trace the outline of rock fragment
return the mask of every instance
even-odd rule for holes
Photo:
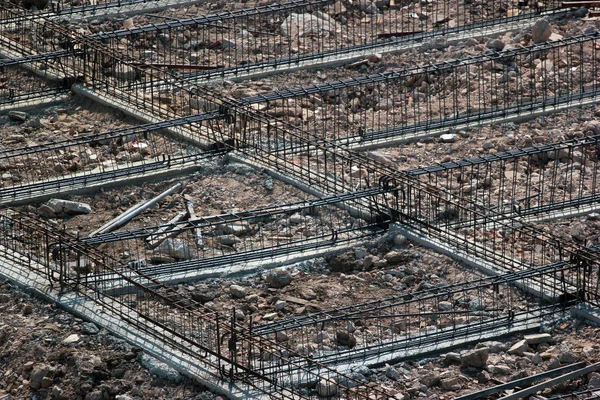
[[[266,281],[269,287],[279,289],[285,287],[291,283],[293,279],[292,275],[287,271],[279,270],[269,273],[266,278]]]
[[[482,368],[487,365],[487,361],[489,354],[489,348],[485,347],[474,349],[475,350],[466,351],[461,353],[461,365],[464,367],[469,367]]]
[[[534,43],[538,43],[548,41],[552,33],[552,29],[550,24],[547,19],[541,19],[536,21],[532,27],[532,38]]]
[[[337,394],[338,388],[336,382],[330,379],[322,379],[317,383],[316,390],[319,396],[324,397],[331,397]]]
[[[90,214],[92,210],[89,204],[81,202],[71,201],[59,199],[50,199],[39,208],[38,207],[38,212],[41,216],[53,218],[58,217],[62,217],[76,215]]]
[[[244,287],[237,285],[234,284],[229,287],[229,292],[232,297],[237,299],[241,299],[245,297],[248,291],[248,289]]]

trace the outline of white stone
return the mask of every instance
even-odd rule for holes
[[[65,344],[72,344],[76,343],[80,341],[80,339],[79,335],[76,334],[72,334],[65,338],[62,343]]]
[[[229,291],[230,295],[234,298],[241,299],[245,297],[247,293],[248,289],[244,287],[237,285],[234,284],[229,287]]]
[[[444,143],[453,143],[457,141],[457,135],[455,134],[444,134],[440,135],[440,141]]]
[[[328,379],[321,379],[318,383],[316,387],[317,392],[319,396],[326,397],[331,397],[335,395],[336,395],[338,390],[337,385],[334,380]]]

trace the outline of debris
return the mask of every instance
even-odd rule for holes
[[[73,215],[89,214],[92,211],[90,205],[80,202],[57,199],[51,199],[38,208],[38,212],[41,216],[51,218],[68,216]]]
[[[181,183],[180,182],[159,195],[148,201],[140,203],[132,207],[114,219],[110,221],[90,234],[89,237],[104,233],[110,232],[115,230],[129,222],[133,218],[159,202],[168,196],[176,192],[185,186]]]

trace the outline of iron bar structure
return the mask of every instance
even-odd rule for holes
[[[0,162],[11,177],[0,184],[0,204],[5,205],[23,203],[77,191],[98,189],[112,185],[129,183],[133,180],[142,177],[148,179],[179,175],[202,169],[205,162],[225,154],[226,149],[218,148],[203,151],[186,144],[170,140],[158,132],[167,128],[198,122],[221,118],[220,113],[209,113],[195,116],[125,128],[103,133],[83,135],[72,138],[32,145],[18,145],[0,152]]]
[[[48,70],[50,64],[61,58],[73,56],[71,52],[60,51],[50,54],[26,57],[18,59],[4,59],[0,60],[0,107],[5,107],[16,104],[20,104],[50,97],[54,97],[66,94],[70,91],[71,80],[67,78],[58,78],[52,74],[37,76],[29,71],[23,70],[22,66],[36,63],[40,71]]]
[[[101,33],[91,36],[112,48],[117,48],[125,54],[150,65],[161,65],[186,73],[189,80],[241,75],[262,70],[266,67],[276,69],[289,67],[302,63],[317,62],[329,57],[343,57],[353,53],[375,52],[413,41],[481,28],[481,35],[501,24],[530,19],[559,10],[559,2],[549,1],[540,6],[523,4],[509,10],[503,2],[495,0],[484,4],[478,4],[455,1],[426,3],[413,1],[399,5],[375,5],[327,0],[295,0],[286,2],[224,12],[217,14],[178,20],[170,18],[146,25],[117,31]],[[189,72],[202,65],[206,70]]]
[[[405,173],[431,185],[436,186],[490,209],[517,217],[524,217],[540,215],[544,217],[560,217],[563,212],[586,213],[598,207],[599,196],[598,192],[600,143],[598,136],[586,136],[557,143],[544,144],[461,160],[452,161],[405,171]]]
[[[39,21],[19,10],[0,6],[1,17],[21,19],[21,23],[4,32],[3,44],[29,64],[35,54],[73,51],[73,57],[53,57],[64,62],[55,70],[68,77],[77,77],[77,84],[116,99],[163,122],[138,128],[16,151],[5,156],[37,162],[36,156],[46,160],[48,152],[58,152],[57,158],[47,159],[70,167],[76,157],[107,156],[112,164],[119,154],[145,158],[140,149],[151,149],[146,156],[163,155],[189,160],[207,153],[184,154],[180,143],[171,143],[158,134],[159,124],[178,124],[200,139],[221,143],[230,156],[283,175],[324,198],[283,210],[268,209],[195,220],[186,223],[113,233],[87,239],[75,238],[32,217],[6,210],[0,223],[0,251],[5,259],[45,277],[47,283],[95,304],[109,313],[123,327],[137,328],[162,346],[175,349],[193,364],[205,366],[229,382],[241,382],[272,398],[307,399],[315,396],[314,382],[330,378],[338,399],[390,398],[391,394],[346,374],[343,365],[366,357],[376,366],[384,353],[392,359],[415,343],[435,349],[440,341],[470,340],[471,335],[493,335],[540,326],[549,315],[582,301],[599,306],[598,251],[576,243],[568,243],[487,202],[475,202],[466,194],[428,179],[437,171],[411,174],[349,149],[339,135],[327,136],[324,130],[255,110],[251,102],[242,102],[193,84],[166,68],[139,61],[138,54],[127,54],[129,34],[117,46],[76,32],[53,21]],[[235,314],[224,316],[182,299],[152,276],[156,270],[128,266],[120,254],[127,248],[139,259],[152,257],[146,244],[169,230],[181,231],[187,248],[196,248],[193,262],[166,264],[167,270],[200,266],[218,257],[234,254],[216,246],[216,238],[230,235],[235,224],[244,226],[246,238],[228,237],[235,247],[239,240],[241,260],[267,256],[272,249],[283,254],[315,248],[326,237],[366,237],[394,221],[412,235],[475,263],[487,264],[497,276],[455,286],[405,291],[404,297],[294,320],[278,327],[254,327],[236,321]],[[372,90],[384,82],[394,92],[392,82],[402,82],[405,102],[428,100],[416,93],[432,95],[431,104],[443,107],[426,115],[435,122],[495,113],[507,113],[511,104],[523,111],[555,104],[571,104],[596,96],[596,32],[579,36],[411,71],[325,88],[334,114],[343,111],[335,91]],[[471,112],[458,101],[459,88],[442,82],[455,82],[459,74],[475,71],[477,85],[483,85],[491,71],[492,82],[508,88],[494,99],[489,86],[478,87],[478,109]],[[314,349],[311,336],[324,332],[358,337],[356,350],[326,343]],[[132,302],[106,292],[107,276],[134,286]],[[376,138],[379,133],[397,129],[397,122],[368,125],[358,136]],[[533,83],[515,103],[506,93],[517,83]],[[288,329],[295,339],[283,345],[269,336]],[[369,217],[351,219],[331,206],[341,203],[353,213]],[[588,145],[585,157],[592,156],[596,138],[587,138],[571,147]],[[283,246],[275,237],[252,237],[252,233],[268,231],[285,238]],[[60,169],[42,163],[43,171],[53,180]],[[202,234],[209,258],[198,247],[198,230]],[[537,302],[511,286],[537,294]],[[348,99],[364,108],[361,96]],[[404,114],[411,124],[425,121]],[[198,114],[194,109],[206,112],[194,120],[184,120]],[[560,151],[561,144],[540,152]],[[542,206],[558,201],[551,196]],[[359,123],[364,112],[356,110]],[[569,83],[564,87],[556,74]],[[480,165],[494,165],[494,159]],[[227,27],[220,33],[236,31]],[[525,157],[519,153],[507,158]],[[309,38],[318,42],[319,34]],[[35,185],[38,180],[24,178]]]
[[[391,222],[386,215],[366,214],[363,218],[351,215],[351,210],[361,205],[361,200],[382,194],[385,189],[373,189],[234,213],[203,217],[159,226],[147,226],[92,236],[80,239],[88,245],[101,246],[104,252],[122,260],[122,254],[127,254],[129,263],[137,266],[138,272],[164,282],[184,279],[176,277],[195,275],[201,277],[203,272],[221,276],[227,274],[227,269],[236,274],[243,273],[248,263],[256,262],[263,268],[269,262],[280,264],[287,262],[294,257],[313,257],[320,251],[332,252],[375,237],[383,232]],[[108,290],[115,290],[114,285],[118,285],[113,275],[97,279],[106,279]],[[202,234],[201,245],[198,244],[198,231]],[[250,270],[258,269],[255,264]]]
[[[598,71],[595,61],[597,55],[598,31],[563,39],[453,60],[304,87],[292,88],[241,99],[240,103],[252,105],[275,118],[297,125],[317,136],[355,147],[381,147],[403,140],[411,140],[429,135],[438,135],[448,131],[506,121],[523,119],[587,103],[592,104],[598,96]]]
[[[0,237],[0,251],[5,259],[46,277],[49,284],[60,284],[63,289],[69,289],[82,301],[89,301],[115,319],[116,325],[110,328],[119,330],[128,327],[142,330],[145,336],[177,351],[191,362],[211,369],[223,378],[244,383],[259,393],[268,394],[270,398],[291,399],[312,399],[311,391],[306,389],[307,381],[329,376],[336,388],[336,397],[357,400],[372,397],[376,399],[387,399],[390,394],[334,370],[321,363],[309,360],[299,354],[291,352],[282,353],[279,345],[269,340],[250,336],[235,320],[205,309],[194,303],[183,303],[166,287],[159,292],[122,274],[122,279],[131,282],[138,290],[135,304],[109,295],[98,296],[98,288],[91,272],[103,271],[119,274],[119,261],[97,251],[79,240],[25,215],[8,212],[3,213]],[[272,368],[268,376],[259,371],[265,368]],[[294,365],[294,373],[287,370]],[[275,373],[273,369],[280,369],[281,373]]]

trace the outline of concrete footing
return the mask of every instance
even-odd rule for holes
[[[67,311],[79,317],[106,329],[113,334],[120,337],[173,367],[183,374],[204,385],[215,392],[225,395],[229,398],[242,400],[252,398],[265,399],[269,398],[257,393],[250,387],[240,382],[231,382],[222,380],[218,372],[199,360],[193,360],[186,354],[181,352],[177,347],[190,348],[190,343],[181,343],[177,346],[164,342],[158,342],[137,325],[129,323],[120,316],[114,314],[109,306],[113,305],[123,311],[131,312],[131,318],[136,319],[136,313],[134,309],[125,310],[123,304],[118,304],[108,297],[104,297],[101,302],[92,301],[89,297],[72,292],[62,292],[49,286],[46,278],[42,275],[31,270],[27,266],[31,261],[26,257],[0,245],[0,251],[4,256],[0,258],[0,277],[18,285],[33,294],[48,302],[56,304]],[[216,362],[213,357],[208,356],[207,361]],[[163,331],[163,327],[155,326],[156,331]],[[40,264],[37,268],[44,269]],[[144,324],[151,324],[148,320]]]

